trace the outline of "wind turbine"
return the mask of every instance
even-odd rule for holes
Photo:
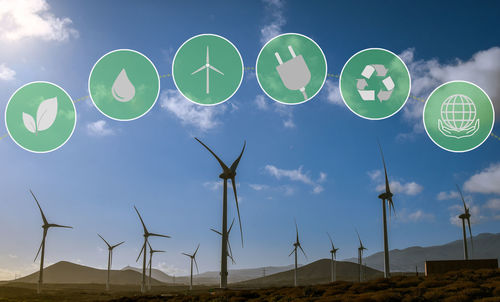
[[[336,280],[336,253],[339,249],[340,248],[335,248],[331,237],[329,233],[327,231],[327,234],[329,238],[331,244],[331,248],[330,252],[331,256],[331,282],[335,282]]]
[[[298,267],[297,258],[297,248],[301,248],[300,249],[307,260],[307,256],[306,254],[301,246],[299,239],[298,227],[296,222],[295,220],[296,232],[296,240],[294,244],[293,243],[294,248],[290,254],[289,255],[290,257],[293,253],[294,255],[295,260],[294,275],[294,285],[296,288],[297,284],[297,271]]]
[[[143,227],[144,244],[143,245],[139,255],[138,256],[136,262],[138,261],[142,253],[143,255],[143,269],[142,276],[141,291],[143,294],[146,290],[146,258],[147,248],[148,238],[151,236],[155,237],[159,237],[170,238],[170,236],[153,233],[150,233],[146,227],[142,218],[139,212],[135,206],[134,207],[134,208],[138,215],[140,220]]]
[[[108,264],[107,273],[106,290],[109,291],[110,287],[110,273],[112,262],[112,253],[113,249],[120,245],[124,243],[124,241],[112,246],[99,234],[97,235],[105,242],[108,247]]]
[[[221,262],[221,271],[220,288],[227,288],[227,278],[228,274],[227,269],[227,259],[228,255],[227,246],[227,199],[227,185],[228,179],[231,179],[234,194],[238,217],[239,222],[241,239],[243,248],[243,238],[241,221],[237,196],[236,185],[235,179],[237,167],[242,156],[246,146],[246,142],[245,142],[241,152],[237,159],[235,160],[229,168],[222,161],[212,150],[197,138],[195,138],[198,142],[206,148],[216,159],[220,165],[223,171],[219,176],[219,178],[223,179],[223,204],[222,227],[222,233]]]
[[[191,75],[193,75],[205,69],[206,71],[206,94],[209,94],[209,79],[210,69],[222,75],[224,75],[224,73],[223,73],[216,68],[214,66],[210,65],[209,58],[209,48],[207,45],[206,52],[206,64],[205,64],[198,69],[194,71]]]
[[[358,272],[359,274],[358,279],[360,283],[362,279],[362,260],[363,250],[367,250],[368,249],[364,247],[360,238],[358,231],[356,230],[357,235],[359,240],[360,245],[358,248]]]
[[[199,273],[198,266],[195,258],[200,245],[199,243],[195,251],[192,255],[185,253],[181,253],[184,255],[190,258],[190,285],[189,290],[192,290],[193,284],[193,262],[194,262],[198,275]]]
[[[460,215],[459,216],[459,217],[462,221],[463,237],[464,255],[464,259],[467,260],[469,259],[468,252],[466,235],[465,220],[467,220],[470,237],[471,242],[471,246],[473,249],[473,245],[470,219],[471,215],[470,214],[469,209],[466,205],[462,192],[459,187],[460,186],[456,185],[461,197],[461,199],[463,203],[464,209],[464,213]]]
[[[387,202],[389,209],[389,215],[391,215],[391,207],[393,212],[395,211],[393,201],[392,199],[393,195],[390,190],[387,172],[385,161],[381,145],[379,142],[379,147],[383,163],[385,176],[385,192],[381,193],[378,197],[382,200],[383,216],[383,224],[384,246],[384,278],[390,278],[390,268],[389,255],[388,238],[387,225],[386,202]]]
[[[151,283],[152,265],[152,258],[154,253],[162,253],[166,251],[160,250],[154,250],[151,246],[149,242],[147,242],[148,245],[150,250],[149,253],[150,253],[149,266],[149,271],[148,286],[148,290],[151,291]]]
[[[227,242],[227,246],[228,250],[227,257],[231,259],[233,265],[234,263],[235,265],[235,261],[232,254],[232,251],[229,239],[229,236],[233,226],[235,219],[233,218],[232,222],[227,232],[226,240]],[[210,230],[211,230],[216,233],[222,236],[222,233],[216,230],[211,228]]]
[[[30,189],[30,192],[37,204],[41,214],[43,222],[42,229],[43,227],[43,234],[42,241],[35,258],[34,261],[36,261],[41,250],[40,266],[39,277],[37,289],[37,293],[40,295],[43,282],[43,269],[45,250],[45,242],[48,230],[52,227],[68,228],[72,228],[73,227],[56,224],[49,223],[46,218],[37,199],[32,191]]]

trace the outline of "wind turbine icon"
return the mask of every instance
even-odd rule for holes
[[[206,64],[205,64],[191,74],[192,75],[193,75],[205,69],[206,69],[206,94],[209,94],[210,91],[209,86],[209,79],[210,69],[222,75],[224,75],[225,74],[210,64],[209,59],[209,48],[207,45],[206,52]]]

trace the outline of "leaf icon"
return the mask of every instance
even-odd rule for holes
[[[48,129],[54,122],[56,118],[57,114],[57,96],[46,100],[41,103],[38,108],[37,113],[37,119],[36,123],[37,127],[37,131],[42,131]]]
[[[36,127],[35,122],[32,116],[28,114],[23,112],[23,114],[22,115],[24,124],[27,130],[33,133],[36,133]]]

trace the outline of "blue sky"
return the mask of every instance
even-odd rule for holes
[[[185,274],[190,262],[180,252],[191,252],[201,243],[198,261],[201,271],[219,269],[220,238],[208,228],[220,228],[221,207],[220,166],[192,137],[199,136],[229,164],[235,159],[246,138],[247,148],[240,164],[237,177],[245,244],[242,250],[237,231],[231,238],[237,268],[289,264],[294,234],[293,218],[297,219],[304,248],[311,261],[329,256],[327,230],[340,249],[338,257],[348,258],[356,255],[357,240],[354,229],[358,229],[369,254],[382,250],[381,210],[377,187],[382,183],[377,138],[384,147],[397,215],[390,223],[390,248],[400,248],[417,245],[436,245],[461,238],[461,229],[456,226],[459,200],[453,191],[456,182],[463,187],[473,214],[473,233],[497,232],[500,226],[500,140],[490,137],[480,148],[464,154],[455,154],[439,149],[426,135],[421,122],[422,102],[411,98],[399,113],[384,121],[369,121],[360,118],[347,109],[340,98],[337,78],[329,77],[321,92],[309,102],[296,106],[279,105],[264,96],[251,69],[246,71],[241,88],[227,103],[210,108],[197,106],[182,98],[176,90],[171,77],[161,78],[161,95],[153,109],[140,119],[129,122],[113,121],[100,114],[88,98],[76,103],[78,118],[75,133],[63,148],[48,154],[32,154],[20,148],[8,136],[0,141],[0,153],[3,157],[0,197],[0,278],[5,279],[35,271],[38,265],[33,260],[41,238],[41,218],[28,190],[33,189],[51,222],[75,226],[73,230],[51,230],[48,236],[46,264],[66,260],[97,267],[106,266],[106,252],[97,232],[111,242],[127,241],[114,254],[114,269],[134,264],[141,245],[141,229],[132,205],[138,207],[151,231],[172,235],[172,239],[152,239],[153,248],[168,250],[155,258],[154,265],[170,273]],[[26,83],[38,80],[51,81],[63,87],[75,100],[87,96],[87,81],[92,66],[104,54],[114,49],[129,48],[142,52],[152,60],[161,75],[170,75],[173,54],[184,41],[197,34],[214,33],[226,37],[238,47],[246,67],[253,67],[260,49],[267,40],[280,33],[295,32],[309,36],[321,46],[328,62],[328,73],[338,75],[346,61],[360,49],[382,47],[399,54],[408,65],[412,78],[412,95],[425,99],[434,88],[449,80],[470,80],[485,89],[498,109],[500,102],[500,48],[499,3],[487,0],[480,4],[453,2],[364,2],[356,4],[336,2],[306,4],[302,1],[225,2],[107,1],[54,1],[32,0],[19,7],[9,2],[0,3],[0,40],[0,102],[3,109],[14,90]],[[229,198],[230,218],[235,216],[234,200]],[[497,122],[492,133],[500,134]],[[7,134],[2,121],[0,132]]]

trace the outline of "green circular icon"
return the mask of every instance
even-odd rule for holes
[[[193,37],[184,42],[177,51],[174,57],[172,69],[173,80],[177,88],[184,97],[197,104],[204,105],[216,105],[224,102],[234,95],[240,86],[243,78],[243,63],[242,58],[238,50],[230,41],[223,37],[212,34],[202,34]]]
[[[122,121],[127,121],[136,119],[146,114],[154,105],[158,97],[160,89],[160,82],[158,73],[153,63],[143,54],[133,50],[125,49],[120,49],[109,52],[99,59],[93,67],[90,74],[88,83],[90,96],[97,109],[103,114],[112,119]]]
[[[53,83],[45,82],[31,82],[19,88],[14,93],[8,101],[5,113],[5,122],[8,133],[15,143],[24,149],[36,153],[45,153],[53,151],[59,148],[67,142],[73,133],[76,123],[76,111],[73,102],[68,94],[61,88]]]
[[[259,53],[256,64],[256,74],[258,82],[261,88],[271,99],[284,104],[290,105],[303,103],[311,99],[320,91],[326,80],[327,72],[327,64],[325,56],[318,44],[308,37],[300,34],[292,33],[287,33],[275,37],[266,43]]]
[[[342,70],[340,77],[340,90],[343,101],[350,110],[357,115],[363,118],[373,120],[378,120],[387,118],[398,112],[405,104],[408,98],[411,87],[411,83],[409,71],[403,61],[395,54],[387,50],[378,48],[369,48],[361,51],[355,54],[347,61]]]
[[[426,132],[433,142],[440,147],[448,151],[455,152],[466,152],[474,149],[481,145],[489,136],[493,128],[495,115],[493,105],[488,95],[478,86],[472,83],[464,81],[450,81],[438,87],[431,93],[424,106],[423,113],[423,121]]]

